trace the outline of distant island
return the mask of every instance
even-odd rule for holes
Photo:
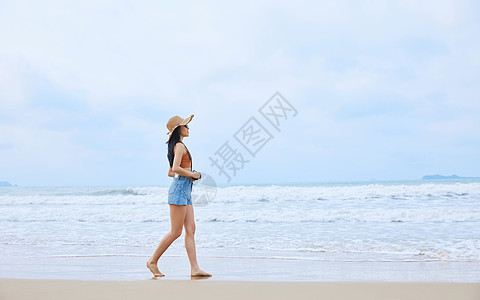
[[[462,177],[454,174],[449,176],[440,175],[436,174],[437,175],[426,175],[422,177],[422,180],[434,180],[441,179],[439,180],[446,179],[480,179],[480,177]]]
[[[0,187],[12,187],[12,186],[9,182],[1,181],[0,182]]]

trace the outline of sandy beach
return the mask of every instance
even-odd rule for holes
[[[431,299],[474,300],[480,299],[480,283],[375,283],[335,282],[331,283],[319,282],[254,282],[199,280],[169,280],[121,281],[101,281],[1,279],[0,284],[0,298],[4,300],[17,299],[147,299],[158,297],[165,299],[339,299],[374,300],[378,299],[421,300]]]

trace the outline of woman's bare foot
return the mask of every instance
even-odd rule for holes
[[[195,269],[197,270],[192,270],[191,273],[191,277],[212,277],[212,275],[200,269]]]
[[[156,263],[148,262],[147,262],[146,266],[152,273],[155,277],[161,277],[165,276],[164,274],[160,272],[158,268]]]

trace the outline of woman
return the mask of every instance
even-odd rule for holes
[[[209,277],[213,275],[201,270],[197,264],[194,238],[195,228],[194,212],[191,199],[191,195],[193,180],[198,180],[201,176],[200,172],[192,172],[192,162],[190,153],[183,143],[183,138],[189,136],[189,129],[187,124],[190,122],[194,115],[192,115],[188,118],[184,119],[178,116],[171,117],[166,125],[169,132],[167,157],[170,165],[168,175],[174,178],[168,194],[168,201],[170,209],[171,228],[170,232],[163,237],[154,253],[147,263],[148,268],[156,278],[164,276],[159,270],[156,264],[161,256],[172,243],[174,241],[181,236],[183,226],[185,229],[185,245],[191,267],[191,277]]]

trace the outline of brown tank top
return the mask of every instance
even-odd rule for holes
[[[191,170],[192,166],[191,156],[188,150],[185,145],[185,147],[187,151],[185,152],[184,153],[181,160],[180,167],[185,168]]]

